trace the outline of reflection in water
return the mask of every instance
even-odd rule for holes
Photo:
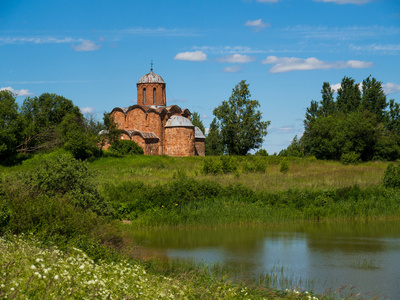
[[[279,226],[273,226],[214,228],[191,228],[149,231],[137,231],[133,232],[134,239],[151,251],[160,252],[170,258],[185,259],[212,264],[218,263],[239,270],[245,278],[251,276],[258,276],[280,266],[287,272],[292,273],[285,275],[301,279],[315,282],[316,292],[322,292],[329,288],[336,289],[344,285],[350,285],[355,286],[357,290],[370,297],[374,295],[386,296],[390,299],[397,299],[400,291],[400,221],[376,222],[310,223]]]

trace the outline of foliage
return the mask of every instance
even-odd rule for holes
[[[22,120],[19,114],[18,107],[15,96],[10,91],[6,90],[0,90],[0,158],[3,159],[8,156],[16,154],[16,149],[21,141],[22,135]]]
[[[393,163],[390,163],[385,171],[384,176],[382,182],[383,186],[389,188],[399,188],[400,186],[400,165],[399,163],[396,167]]]
[[[288,147],[287,149],[284,149],[280,151],[279,156],[286,156],[299,157],[303,157],[304,155],[304,151],[303,146],[301,142],[297,137],[297,134],[293,139],[291,143]]]
[[[321,92],[322,100],[318,102],[313,100],[307,109],[304,122],[305,128],[304,134],[300,140],[294,139],[287,149],[283,150],[280,154],[286,156],[313,155],[319,159],[328,159],[341,160],[345,163],[356,162],[358,156],[361,161],[378,160],[395,160],[400,158],[400,106],[392,100],[389,103],[389,111],[386,110],[388,106],[381,82],[370,76],[362,82],[362,93],[358,84],[356,84],[354,79],[344,76],[335,101],[333,97],[333,91],[328,82],[324,82]]]
[[[268,150],[263,149],[259,149],[255,154],[257,156],[267,156],[269,155],[267,151]]]
[[[71,114],[82,117],[78,107],[74,105],[72,101],[56,94],[44,93],[37,97],[27,97],[24,102],[21,108],[21,115],[24,121],[24,139],[18,151],[29,152],[36,151],[42,149],[52,149],[61,145],[60,137],[57,128],[62,122],[65,116]]]
[[[282,159],[280,163],[279,171],[282,173],[286,173],[288,172],[290,167],[288,161],[286,159]]]
[[[121,155],[140,155],[144,154],[144,152],[142,148],[135,142],[131,140],[115,140],[111,145],[109,149],[111,151]]]
[[[85,209],[89,209],[100,215],[109,215],[113,213],[105,200],[98,191],[94,185],[93,180],[93,175],[88,169],[87,163],[74,159],[67,155],[59,155],[59,156],[42,160],[39,166],[35,169],[29,172],[20,173],[4,176],[2,186],[7,199],[13,199],[14,193],[21,196],[28,195],[32,198],[39,197],[59,197],[66,200],[71,205]]]
[[[217,125],[218,125],[222,139],[222,143],[226,148],[227,153],[230,155],[246,155],[250,150],[259,148],[262,144],[263,138],[267,133],[267,128],[270,123],[269,121],[262,121],[262,113],[257,109],[260,105],[257,100],[251,100],[250,97],[249,85],[244,80],[239,82],[232,91],[232,94],[228,101],[223,101],[221,105],[214,109],[213,113],[218,121]]]
[[[224,146],[222,140],[222,138],[217,119],[215,118],[214,118],[210,125],[209,131],[206,137],[205,142],[205,152],[206,156],[215,155],[222,155],[224,152]]]
[[[58,128],[65,149],[71,152],[75,159],[85,160],[92,157],[97,157],[101,155],[101,151],[98,146],[99,140],[100,142],[98,135],[94,133],[85,126],[85,119],[80,115],[71,114],[67,114],[63,119]],[[85,129],[88,129],[86,132]]]
[[[111,144],[114,142],[119,140],[121,135],[121,130],[118,129],[118,126],[116,122],[115,122],[110,111],[110,113],[104,113],[103,118],[103,122],[106,129],[105,134],[105,138],[107,140],[102,142],[109,142],[107,143]]]
[[[340,160],[344,165],[355,164],[361,163],[360,162],[360,155],[357,153],[353,151],[350,152],[342,154]]]
[[[199,113],[195,112],[191,115],[191,120],[192,124],[200,129],[203,133],[204,135],[205,131],[205,128],[200,116]]]

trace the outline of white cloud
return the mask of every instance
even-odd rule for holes
[[[338,4],[358,4],[360,5],[365,4],[369,2],[372,2],[372,0],[315,0],[313,1],[320,2],[332,2]]]
[[[19,97],[25,97],[35,95],[28,90],[29,89],[24,89],[16,90],[11,87],[2,87],[1,89],[0,87],[0,91],[5,90],[11,91],[11,92]]]
[[[35,44],[44,44],[63,43],[69,43],[81,41],[81,40],[74,39],[69,37],[60,38],[56,37],[49,37],[43,36],[45,37],[0,37],[0,44],[24,44],[28,43]]]
[[[97,45],[93,42],[89,40],[82,40],[81,44],[74,46],[76,45],[72,45],[72,48],[76,51],[94,51],[99,49],[102,47],[99,45]]]
[[[270,26],[268,23],[263,23],[262,19],[258,19],[256,20],[248,20],[245,24],[245,26],[252,27],[253,30],[256,31],[260,31],[260,30]]]
[[[221,57],[217,58],[217,61],[223,63],[248,63],[254,61],[255,61],[255,57],[253,57],[245,55],[238,54],[234,54],[232,55],[228,55]]]
[[[203,52],[201,51],[196,51],[192,52],[186,52],[178,53],[174,58],[174,60],[178,60],[195,61],[203,61],[207,59],[207,55]]]
[[[153,36],[197,36],[200,34],[199,33],[190,29],[172,29],[160,27],[156,28],[151,28],[133,27],[135,28],[130,28],[119,31],[117,31],[117,33],[128,34],[136,35]]]
[[[330,86],[335,93],[337,93],[338,89],[341,88],[341,83],[336,83],[338,84],[334,84]]]
[[[393,93],[400,92],[400,84],[397,84],[389,82],[383,85],[383,89],[386,95],[387,94],[391,94]]]
[[[287,126],[283,126],[278,129],[278,133],[282,134],[293,133],[295,132],[295,127],[291,125]]]
[[[196,46],[192,48],[196,50],[197,50],[210,52],[216,54],[232,54],[239,53],[243,54],[256,53],[264,53],[268,52],[266,50],[256,49],[246,46],[204,46],[198,47],[200,46]]]
[[[93,107],[82,107],[84,108],[80,108],[81,113],[86,114],[91,114],[95,113],[95,108]]]
[[[233,73],[238,72],[242,69],[240,65],[234,65],[236,66],[232,66],[224,68],[223,72],[228,73]]]
[[[396,52],[400,51],[400,44],[389,44],[385,45],[377,44],[369,44],[371,45],[358,46],[354,45],[350,45],[350,49],[352,50],[359,51],[378,52],[385,54],[396,54]]]
[[[305,59],[292,57],[283,57],[269,56],[261,62],[264,64],[272,64],[274,65],[270,70],[271,73],[278,73],[294,71],[312,70],[321,69],[332,69],[355,68],[365,68],[372,67],[374,63],[369,62],[353,60],[345,61],[338,61],[332,62],[322,61],[314,57],[309,58]]]

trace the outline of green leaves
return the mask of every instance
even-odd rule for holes
[[[221,105],[214,109],[213,113],[218,121],[222,143],[229,155],[246,155],[250,150],[259,148],[262,144],[263,138],[267,133],[267,128],[270,123],[269,121],[262,121],[262,113],[257,109],[260,105],[258,101],[250,99],[251,95],[248,87],[249,85],[243,80],[232,89],[232,94],[228,101],[223,101]]]

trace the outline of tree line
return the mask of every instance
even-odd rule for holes
[[[363,80],[361,84],[356,83],[354,79],[345,76],[342,80],[335,99],[334,91],[328,82],[323,83],[321,91],[321,101],[312,100],[306,111],[304,122],[304,132],[300,140],[296,136],[286,150],[281,151],[280,155],[289,156],[314,156],[319,159],[341,160],[350,163],[361,161],[378,160],[395,160],[400,158],[400,106],[392,99],[388,102],[381,82],[370,76]]]
[[[74,105],[72,101],[62,96],[49,93],[44,93],[39,96],[26,98],[21,107],[17,104],[15,95],[11,92],[3,89],[0,93],[0,158],[2,162],[9,160],[15,159],[18,153],[28,154],[43,150],[51,150],[57,148],[63,147],[71,152],[74,157],[82,160],[99,155],[101,151],[98,146],[99,140],[98,132],[104,128],[103,123],[97,121],[92,117],[85,118],[80,111],[78,107]]]

